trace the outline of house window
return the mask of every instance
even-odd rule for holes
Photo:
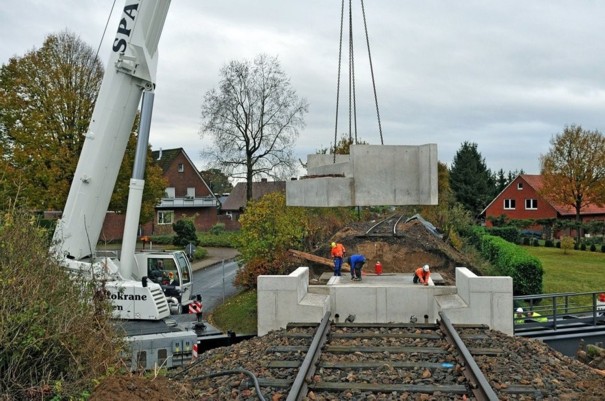
[[[188,187],[187,189],[187,193],[185,197],[187,199],[194,199],[195,197],[195,187]]]
[[[522,190],[523,188],[523,184],[522,182],[518,182],[517,184],[517,188],[518,190]]]
[[[174,211],[169,210],[171,211],[165,210],[167,211],[158,211],[158,225],[165,225],[172,224],[174,219]]]
[[[165,190],[165,194],[166,198],[175,198],[175,188],[173,187],[167,187]]]
[[[538,208],[537,205],[537,199],[526,199],[525,202],[525,209],[530,210],[535,210]]]
[[[516,207],[516,203],[515,199],[504,199],[504,209],[509,210],[514,210]]]
[[[183,171],[184,173],[184,165],[183,163],[179,163],[178,166],[178,172],[182,173]]]

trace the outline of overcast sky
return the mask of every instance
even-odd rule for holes
[[[605,42],[603,38],[605,2],[594,0],[488,1],[378,0],[364,2],[385,145],[437,144],[439,160],[451,165],[454,155],[464,141],[474,142],[492,171],[522,169],[527,173],[539,173],[539,155],[548,152],[551,138],[572,123],[591,130],[605,131]],[[200,108],[203,95],[218,84],[220,67],[231,60],[253,59],[259,52],[277,56],[298,95],[307,99],[311,106],[295,150],[300,158],[332,144],[334,135],[341,0],[173,0],[160,42],[159,66],[151,138],[153,149],[183,147],[199,169],[205,167],[199,153],[207,145],[199,138]],[[68,29],[96,50],[114,0],[3,0],[0,15],[0,64],[41,46],[46,35]],[[380,142],[359,0],[353,1],[358,137],[372,145]],[[99,56],[106,62],[124,1],[117,0]],[[348,132],[348,93],[342,92],[338,133]],[[343,61],[343,73],[348,70],[346,57]]]

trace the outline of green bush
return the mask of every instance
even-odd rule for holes
[[[539,240],[537,239],[533,239],[532,241],[532,245],[535,247],[539,247],[540,245]]]
[[[519,232],[517,228],[513,226],[505,226],[501,227],[494,227],[489,229],[488,232],[492,235],[500,237],[512,243],[517,243],[519,239]]]
[[[232,232],[224,231],[216,234],[206,233],[198,233],[199,245],[205,247],[212,247],[235,248],[237,245],[239,236],[239,232]]]
[[[605,244],[604,244],[602,245],[601,246],[601,252],[605,253]]]
[[[557,241],[555,244],[556,249],[557,248],[561,248],[561,241]]]
[[[530,255],[525,249],[507,241],[502,238],[487,234],[485,231],[476,230],[472,235],[480,235],[482,231],[484,235],[480,237],[478,249],[482,256],[491,262],[496,268],[501,275],[513,277],[513,289],[514,295],[527,295],[538,294],[542,292],[543,284],[543,270],[540,260]]]
[[[207,257],[208,256],[208,252],[205,248],[201,247],[197,247],[194,252],[193,257],[194,260],[201,260]]]
[[[523,237],[522,240],[522,244],[528,246],[530,245],[530,238],[528,237]]]
[[[25,213],[16,212],[3,215],[0,227],[0,392],[2,400],[63,399],[80,399],[85,390],[92,388],[94,381],[116,368],[120,353],[125,348],[122,338],[116,331],[111,319],[111,306],[105,297],[100,284],[96,285],[75,275],[70,275],[49,253],[48,233],[35,223],[35,219]]]
[[[580,250],[585,251],[586,251],[587,248],[585,243],[582,242],[580,245]]]
[[[173,229],[176,234],[173,239],[173,245],[178,246],[186,246],[189,244],[198,245],[199,241],[197,237],[194,223],[190,220],[180,220],[173,224]]]
[[[548,239],[546,240],[545,241],[545,247],[554,247],[554,244],[552,240]]]
[[[221,233],[225,232],[225,224],[223,223],[217,223],[211,227],[209,231],[210,234],[216,235],[223,234]]]
[[[590,246],[590,250],[591,252],[595,252],[596,250],[596,246],[595,244],[591,244]]]
[[[169,245],[173,244],[174,235],[155,235],[153,236],[148,236],[151,240],[152,244],[163,245]]]

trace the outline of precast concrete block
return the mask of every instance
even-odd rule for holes
[[[512,292],[513,285],[512,278],[508,276],[480,276],[482,277],[471,278],[469,284],[470,284],[469,291],[472,292]]]
[[[353,205],[353,190],[354,180],[349,177],[319,177],[311,179],[304,179],[286,182],[286,202],[288,206],[321,207],[344,207]]]
[[[288,206],[331,207],[354,206],[411,205],[436,205],[438,201],[437,178],[437,144],[427,144],[416,146],[394,145],[351,145],[350,155],[340,155],[335,164],[332,155],[308,155],[307,167],[310,178],[286,182],[286,201]],[[350,180],[347,184],[338,177],[316,177],[314,176],[341,174]]]
[[[349,163],[351,157],[347,154],[336,154],[338,155],[330,154],[311,154],[307,156],[307,169],[311,169],[332,164],[338,164]]]
[[[438,201],[437,180],[437,144],[427,144],[416,146],[392,145],[353,145],[350,150],[353,175],[355,182],[354,194],[356,205],[361,206],[400,205],[436,205]]]
[[[311,168],[307,167],[307,172],[308,176],[334,175],[339,175],[352,177],[352,173],[351,164],[348,162],[344,163],[339,163],[327,164]]]

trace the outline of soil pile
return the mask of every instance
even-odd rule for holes
[[[454,285],[455,267],[466,267],[477,273],[476,269],[471,264],[470,260],[456,249],[431,232],[418,219],[405,223],[399,223],[396,229],[397,235],[366,235],[367,230],[371,227],[371,224],[357,224],[345,227],[334,235],[331,241],[343,243],[349,256],[358,252],[368,258],[364,269],[368,272],[372,271],[376,262],[381,261],[384,273],[413,273],[415,269],[426,264],[430,266],[432,272],[437,272],[441,274],[446,285]],[[329,257],[330,251],[329,245],[324,245],[315,254],[325,257]],[[315,273],[327,271],[326,267],[320,266],[313,266]]]

